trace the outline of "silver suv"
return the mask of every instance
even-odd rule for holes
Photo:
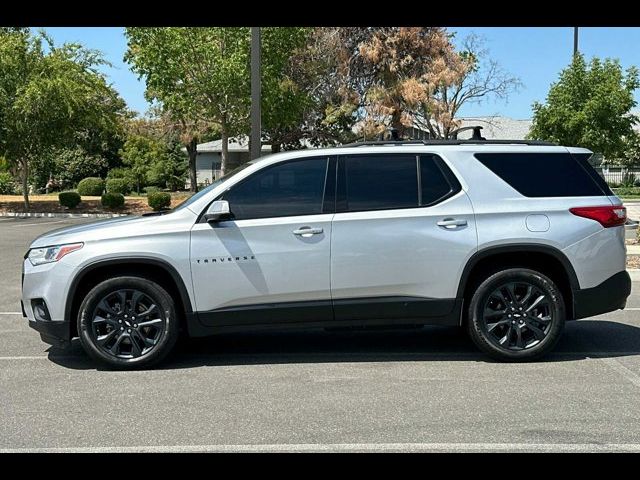
[[[172,350],[181,330],[192,337],[265,328],[323,328],[438,325],[463,326],[480,349],[499,360],[532,360],[549,352],[562,334],[564,322],[624,308],[632,284],[625,268],[624,228],[626,209],[588,162],[591,151],[532,142],[456,141],[452,142],[389,142],[275,154],[244,165],[166,214],[112,219],[54,231],[35,239],[24,259],[23,313],[45,342],[62,345],[77,336],[89,356],[118,368],[147,367],[160,361]]]

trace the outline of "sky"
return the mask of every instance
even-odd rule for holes
[[[456,33],[454,42],[458,44],[466,36],[473,33],[481,37],[490,55],[507,72],[520,79],[522,86],[517,92],[512,93],[507,102],[489,100],[482,103],[465,106],[459,114],[466,116],[502,115],[517,119],[529,119],[532,114],[531,106],[534,101],[544,102],[550,85],[556,80],[560,72],[570,61],[573,49],[573,27],[455,27],[448,30]],[[89,48],[100,50],[114,66],[102,68],[115,88],[125,100],[130,108],[143,114],[149,105],[144,98],[144,80],[139,80],[122,59],[126,50],[126,41],[123,27],[57,27],[44,29],[52,36],[56,45],[66,42],[79,42]],[[579,37],[579,49],[589,60],[592,56],[618,58],[624,68],[635,65],[640,67],[640,27],[581,27]],[[640,102],[640,90],[635,97]]]

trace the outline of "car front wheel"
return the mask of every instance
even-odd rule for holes
[[[174,302],[169,294],[157,283],[139,277],[125,276],[103,281],[92,289],[81,304],[78,317],[78,330],[81,343],[85,351],[93,358],[114,368],[147,368],[163,360],[171,351],[177,340],[179,328]]]
[[[555,346],[563,332],[566,314],[563,296],[553,281],[541,273],[533,270],[521,268],[511,268],[496,273],[490,276],[479,285],[470,302],[468,328],[471,338],[478,347],[493,358],[504,361],[524,361],[537,359],[545,355]]]

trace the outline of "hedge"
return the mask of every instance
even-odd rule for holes
[[[87,177],[79,182],[77,188],[78,193],[82,196],[101,196],[105,189],[105,182],[101,178],[95,177]]]
[[[157,211],[166,208],[170,207],[171,201],[171,195],[166,192],[152,192],[148,194],[148,204],[153,210]]]
[[[128,195],[131,191],[131,187],[129,183],[126,179],[122,178],[112,178],[106,180],[106,193],[118,193],[124,195]]]
[[[124,196],[120,193],[111,193],[107,192],[101,196],[101,203],[103,207],[110,208],[121,208],[124,206],[125,200]]]
[[[612,188],[612,189],[614,193],[615,194],[619,196],[640,196],[640,187],[620,187],[616,188]]]
[[[58,194],[59,199],[59,203],[63,206],[71,209],[75,208],[81,201],[81,196],[77,192],[71,191],[63,192]]]

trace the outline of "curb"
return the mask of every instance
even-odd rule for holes
[[[109,218],[127,216],[132,214],[106,213],[43,213],[21,212],[6,212],[4,213],[0,213],[0,217],[29,218]]]
[[[640,255],[640,245],[626,245],[626,251],[627,255]]]
[[[640,269],[627,269],[627,273],[628,272],[630,276],[632,281],[640,281]]]

